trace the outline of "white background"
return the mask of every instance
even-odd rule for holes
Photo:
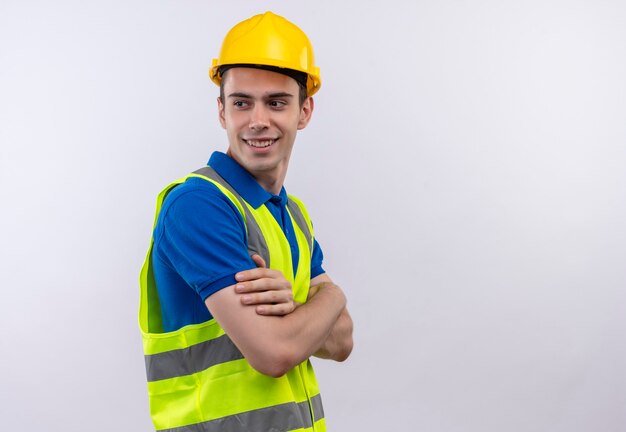
[[[316,362],[330,431],[530,432],[626,431],[626,4],[621,1],[326,1],[164,1],[0,1],[0,407],[0,429],[26,431],[150,431],[142,350],[137,324],[138,274],[149,241],[156,194],[167,183],[204,164],[213,150],[226,150],[226,136],[217,123],[215,98],[219,92],[206,75],[229,27],[254,14],[271,9],[297,23],[312,39],[324,79],[311,125],[299,134],[286,186],[307,203],[326,255],[326,270],[346,290],[355,322],[355,350],[347,364]]]

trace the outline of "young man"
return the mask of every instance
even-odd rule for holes
[[[151,411],[156,430],[197,431],[251,431],[326,430],[320,394],[309,356],[345,361],[352,349],[352,322],[346,308],[346,297],[322,269],[322,250],[313,236],[312,224],[302,203],[286,193],[283,185],[297,132],[307,126],[314,109],[313,95],[322,84],[309,40],[298,27],[269,11],[238,24],[226,35],[219,58],[214,60],[209,77],[221,87],[218,102],[219,120],[228,135],[228,153],[214,152],[207,166],[168,186],[157,199],[157,215],[153,239],[141,276],[140,326],[143,333]]]

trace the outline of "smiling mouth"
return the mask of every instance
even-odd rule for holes
[[[255,148],[266,148],[270,146],[275,143],[276,139],[253,140],[255,139],[249,140],[244,139],[243,141],[248,145]]]

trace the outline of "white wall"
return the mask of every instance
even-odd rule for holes
[[[0,1],[0,322],[4,334],[0,341],[0,416],[3,430],[92,431],[150,431],[142,351],[136,321],[138,274],[150,236],[155,195],[166,183],[205,163],[213,149],[225,149],[226,138],[216,121],[215,100],[218,90],[205,75],[226,31],[236,22],[269,8],[299,24],[312,38],[324,78],[312,124],[300,134],[286,188],[307,202],[326,255],[326,269],[346,290],[356,325],[356,349],[347,364],[317,363],[330,431],[375,431],[416,430],[433,432],[626,431],[626,267],[626,5],[619,1],[328,1],[309,2],[257,1]]]

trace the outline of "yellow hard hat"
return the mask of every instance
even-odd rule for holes
[[[256,15],[236,25],[229,31],[224,40],[220,51],[219,58],[213,59],[209,74],[212,81],[220,86],[221,78],[220,67],[230,65],[256,65],[290,69],[307,74],[307,95],[311,96],[318,91],[321,85],[320,69],[315,65],[312,45],[305,33],[294,24],[282,17],[268,11],[263,14]]]

